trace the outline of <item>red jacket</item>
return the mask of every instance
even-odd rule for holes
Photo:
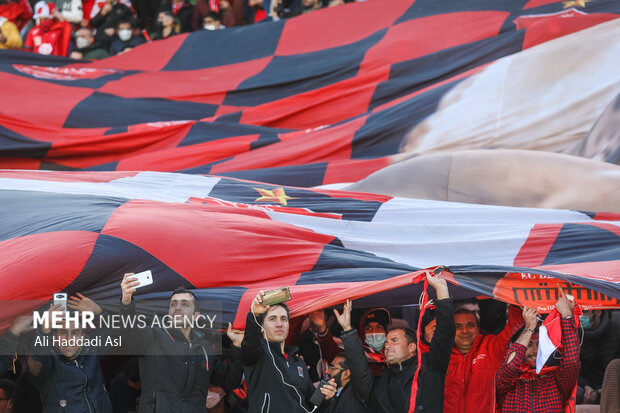
[[[543,413],[562,413],[564,404],[569,401],[572,391],[576,387],[580,363],[579,355],[580,351],[577,329],[574,324],[574,319],[561,319],[562,333],[562,355],[560,366],[541,370],[541,375],[528,368],[522,368],[525,361],[526,347],[518,343],[513,343],[506,354],[506,359],[514,351],[516,356],[509,362],[503,361],[496,375],[496,385],[499,410],[503,413],[518,413],[522,412]]]
[[[71,37],[72,29],[70,23],[62,21],[64,22],[53,22],[48,31],[43,31],[39,25],[29,31],[26,40],[24,44],[25,48],[39,54],[48,55],[67,56]]]
[[[503,331],[496,335],[478,335],[468,353],[462,355],[455,347],[453,348],[445,381],[444,412],[457,413],[470,413],[475,412],[485,413],[494,411],[494,377],[504,357],[507,344],[512,337],[522,325],[521,309],[511,305],[509,312],[508,321]]]

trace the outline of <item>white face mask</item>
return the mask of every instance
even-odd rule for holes
[[[365,335],[365,340],[366,344],[374,350],[377,351],[381,351],[386,341],[386,334],[384,333],[370,333]]]
[[[77,37],[76,40],[76,47],[79,49],[83,49],[88,47],[90,42],[89,39],[88,39],[81,37]]]
[[[204,30],[211,30],[209,31],[215,30],[217,29],[215,25],[216,24],[206,24],[203,26]]]
[[[220,393],[209,391],[208,392],[208,393],[206,401],[206,406],[209,410],[210,409],[214,407],[221,401],[221,397]]]
[[[118,35],[119,39],[124,42],[129,40],[130,39],[132,35],[132,31],[129,29],[121,29],[123,30],[119,30]]]

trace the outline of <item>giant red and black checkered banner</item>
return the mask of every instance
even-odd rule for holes
[[[354,192],[332,191],[283,186],[211,176],[155,172],[86,172],[0,171],[0,265],[3,287],[0,300],[47,300],[55,291],[80,292],[96,300],[120,298],[120,282],[124,273],[152,270],[154,283],[138,290],[135,298],[167,298],[177,286],[192,288],[202,299],[221,300],[225,320],[243,324],[250,302],[258,290],[289,286],[293,297],[291,304],[294,316],[333,305],[350,298],[359,299],[358,305],[415,304],[423,286],[411,282],[423,270],[445,265],[452,271],[450,288],[454,297],[484,296],[548,311],[557,300],[558,282],[586,308],[620,308],[620,215],[549,209],[503,207],[400,198]],[[24,307],[13,306],[4,310],[2,321],[8,321]]]
[[[150,170],[213,174],[297,186],[310,186],[338,182],[355,182],[392,162],[390,156],[400,152],[405,134],[437,110],[444,97],[458,85],[502,59],[610,22],[620,14],[620,2],[609,0],[554,1],[550,0],[441,0],[372,0],[313,12],[296,18],[212,32],[194,32],[143,45],[125,54],[99,61],[85,62],[0,50],[0,168],[109,171]],[[610,64],[610,58],[592,62],[591,67],[577,70],[577,63],[586,61],[572,45],[563,58],[576,57],[553,75],[553,80],[576,70],[581,78],[569,81],[601,95],[601,91],[586,82],[606,77],[596,71]],[[580,50],[604,50],[616,36],[611,32],[599,39],[580,40]],[[532,85],[525,104],[540,114],[536,100],[551,94]],[[482,114],[486,120],[496,118],[466,104],[472,111],[457,109],[467,125]],[[522,73],[541,74],[548,71],[541,65],[523,63]],[[466,128],[459,126],[441,135],[458,136]],[[579,116],[568,110],[560,110],[570,120]],[[507,114],[506,104],[491,104],[502,109]],[[563,66],[556,58],[549,67]],[[547,115],[558,122],[559,113]],[[517,89],[527,90],[529,86],[517,84]],[[586,112],[598,115],[593,106]],[[553,123],[537,120],[539,126]]]

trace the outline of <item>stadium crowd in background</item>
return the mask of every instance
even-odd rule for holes
[[[415,394],[415,412],[515,412],[560,413],[569,407],[574,411],[616,413],[620,407],[620,311],[584,311],[559,288],[559,299],[549,316],[542,316],[534,308],[509,306],[493,300],[453,300],[445,280],[426,273],[433,299],[421,315],[419,307],[410,305],[385,308],[355,308],[349,299],[343,309],[321,310],[292,319],[286,303],[266,304],[264,290],[253,299],[243,332],[228,326],[222,356],[208,355],[214,335],[190,325],[204,310],[194,292],[180,287],[169,297],[167,315],[180,323],[170,327],[122,328],[115,330],[98,328],[88,333],[76,324],[60,328],[42,326],[32,330],[33,316],[20,316],[0,339],[0,412],[172,412],[322,412],[326,413],[407,412]],[[106,355],[100,345],[52,344],[44,338],[94,337],[95,332],[124,340],[124,354]],[[538,351],[544,317],[556,318],[562,335],[559,348],[544,362]],[[121,286],[122,295],[116,305],[117,314],[132,317],[138,314],[132,297],[138,283],[132,274],[125,274]],[[93,301],[78,293],[69,297],[67,315],[90,311],[97,318],[109,313]],[[50,319],[60,306],[53,303],[46,311]],[[45,350],[34,348],[43,341]]]
[[[336,6],[355,0],[132,0],[55,0],[47,2],[43,0],[0,0],[0,49],[23,50],[46,55],[67,56],[76,59],[101,59],[119,54],[146,42],[164,39],[182,33],[203,30],[207,31],[218,30],[242,25],[289,18],[323,8]]]

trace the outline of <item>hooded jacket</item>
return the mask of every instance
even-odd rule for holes
[[[417,355],[399,364],[390,364],[389,368],[376,377],[373,376],[369,367],[356,330],[353,329],[342,334],[343,341],[348,362],[351,369],[351,383],[358,388],[359,394],[365,395],[364,401],[370,405],[370,411],[380,413],[406,413],[409,408],[413,380],[417,367]],[[454,314],[454,308],[452,298],[437,301],[437,326],[428,352],[423,354],[421,360],[422,364],[418,379],[418,391],[415,411],[428,413],[432,412],[443,413],[443,399],[444,379],[447,370],[455,333]]]
[[[143,354],[139,361],[142,390],[140,400],[139,413],[207,413],[206,398],[210,384],[215,384],[229,391],[240,384],[242,377],[242,367],[240,361],[240,348],[233,346],[229,363],[222,363],[218,356],[209,355],[210,344],[204,335],[197,328],[190,331],[190,340],[187,340],[180,330],[175,328],[167,329],[156,327],[154,328],[133,328],[124,330],[123,334],[139,354]],[[136,315],[134,300],[129,306],[120,305],[121,315]]]

